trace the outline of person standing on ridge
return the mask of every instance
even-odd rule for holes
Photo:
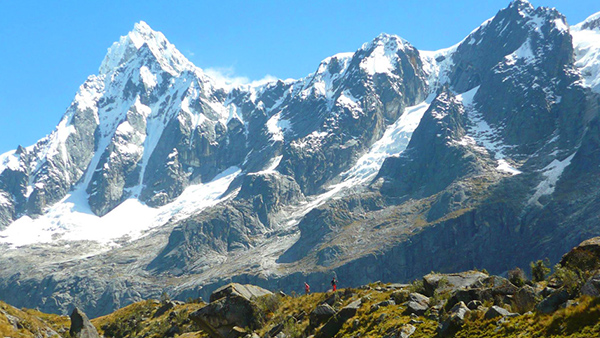
[[[305,282],[304,285],[305,283],[305,293],[306,295],[310,294],[310,288],[309,284]]]
[[[334,277],[331,282],[331,283],[334,293],[337,289],[337,282],[335,278],[336,277]]]

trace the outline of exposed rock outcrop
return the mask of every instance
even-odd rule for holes
[[[235,328],[246,328],[255,329],[260,326],[261,310],[254,300],[259,297],[274,295],[270,291],[251,285],[244,285],[233,283],[224,286],[211,294],[209,305],[191,314],[191,319],[195,321],[207,332],[213,337],[233,338],[239,336],[239,331]]]
[[[98,332],[84,313],[77,308],[75,308],[72,312],[70,316],[71,322],[71,326],[69,331],[70,337],[77,338],[100,338]]]

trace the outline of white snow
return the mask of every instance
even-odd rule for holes
[[[377,73],[391,73],[395,68],[395,60],[397,50],[391,49],[386,47],[382,41],[379,41],[377,45],[369,57],[364,58],[361,62],[360,67],[368,73],[368,74],[373,75]]]
[[[0,205],[3,206],[10,206],[12,203],[9,194],[3,191],[0,191]]]
[[[575,51],[575,65],[580,71],[583,77],[585,86],[589,87],[595,92],[600,93],[600,29],[591,30],[582,28],[585,23],[592,20],[596,20],[600,18],[600,11],[583,22],[575,26],[571,27],[571,32],[573,39],[573,43]]]
[[[196,67],[183,56],[165,37],[162,33],[152,30],[144,21],[134,24],[134,29],[125,36],[122,36],[119,41],[114,43],[109,49],[99,69],[101,75],[108,74],[112,72],[135,56],[136,52],[144,45],[148,47],[163,69],[165,71],[175,76],[179,75],[182,71],[187,70],[196,71]]]
[[[283,157],[284,156],[280,155],[272,158],[267,164],[264,169],[256,173],[273,173],[280,163]]]
[[[7,152],[0,155],[0,173],[2,173],[7,168],[11,170],[15,171],[19,170],[20,166],[21,165],[19,160],[21,156],[17,155],[15,150],[12,150]]]
[[[120,240],[135,240],[147,234],[149,230],[186,217],[218,203],[224,199],[222,195],[227,189],[232,181],[241,171],[238,167],[232,167],[223,172],[208,183],[189,186],[184,191],[175,201],[156,209],[147,206],[134,198],[125,201],[103,217],[99,217],[93,214],[87,205],[87,195],[84,188],[77,189],[66,196],[59,202],[49,208],[45,214],[35,219],[25,216],[21,217],[0,233],[0,243],[7,243],[14,247],[38,243],[49,243],[61,240],[72,241],[95,241],[104,245],[108,249],[118,244]]]
[[[454,65],[453,54],[461,43],[459,43],[451,47],[436,51],[419,51],[423,65],[423,69],[427,75],[427,82],[429,89],[428,93],[435,93],[446,84],[450,81],[449,77],[450,71]]]
[[[565,32],[569,31],[569,28],[563,19],[558,18],[554,20],[553,20],[555,28],[561,31],[565,31]]]
[[[325,131],[314,131],[305,137],[300,139],[292,140],[291,146],[299,148],[308,148],[309,151],[314,149],[318,149],[320,148],[324,138],[325,138],[330,134]]]
[[[337,105],[343,107],[347,108],[351,111],[353,119],[358,119],[361,112],[362,114],[362,108],[360,104],[360,99],[356,98],[351,94],[349,90],[344,90],[340,95],[336,101]]]
[[[291,126],[289,120],[280,119],[280,114],[282,113],[277,113],[268,120],[266,124],[268,132],[271,134],[271,139],[274,141],[284,141],[284,132],[292,127]]]
[[[369,181],[375,176],[386,158],[399,155],[406,149],[414,131],[418,126],[425,112],[430,106],[431,100],[428,100],[411,107],[407,107],[404,112],[396,122],[388,127],[381,138],[371,146],[368,152],[361,157],[352,168],[341,174],[343,182],[339,184],[333,189],[359,185]]]
[[[105,80],[103,76],[98,76],[92,75],[80,86],[78,91],[73,102],[82,111],[89,109],[95,110],[98,101],[102,96],[104,89],[105,84]]]
[[[140,76],[142,81],[146,87],[147,89],[151,89],[155,87],[157,84],[157,79],[156,75],[151,72],[147,66],[142,66],[140,69]]]
[[[315,73],[310,75],[303,79],[298,81],[300,90],[297,94],[304,98],[308,97],[311,95],[324,96],[329,102],[329,107],[333,106],[332,105],[331,101],[334,95],[334,84],[336,80],[344,76],[355,53],[339,53],[321,61],[320,65]],[[334,63],[338,64],[339,68],[337,71],[332,73],[330,67]],[[277,103],[274,107],[278,106]]]
[[[526,38],[528,39],[516,50],[512,53],[506,56],[505,57],[507,65],[514,65],[520,58],[525,64],[532,62],[535,58],[535,53],[532,51],[530,38]]]
[[[498,162],[497,170],[508,173],[514,176],[515,175],[521,174],[522,172],[518,170],[513,167],[504,159],[499,159]]]
[[[545,178],[535,187],[535,192],[528,202],[529,204],[538,203],[539,198],[545,195],[551,195],[554,191],[556,185],[565,168],[570,165],[571,161],[576,153],[574,153],[561,161],[555,159],[548,165],[542,169],[543,173],[542,174]]]

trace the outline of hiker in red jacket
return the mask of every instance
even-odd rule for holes
[[[305,294],[308,294],[306,295],[310,294],[310,288],[309,284],[305,282],[304,285],[305,283]]]

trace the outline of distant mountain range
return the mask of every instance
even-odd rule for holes
[[[574,245],[600,232],[600,12],[572,27],[558,11],[515,0],[453,47],[434,52],[420,51],[398,36],[382,34],[353,53],[336,54],[320,62],[315,72],[302,79],[236,86],[214,80],[184,57],[165,37],[142,21],[111,46],[97,73],[84,82],[55,131],[35,144],[0,155],[0,298],[16,306],[40,307],[43,311],[65,313],[75,304],[94,317],[148,297],[158,298],[165,291],[175,298],[207,296],[220,285],[232,281],[291,291],[308,280],[315,290],[326,286],[333,271],[344,286],[361,285],[373,281],[405,281],[436,271],[458,271],[479,267],[498,274],[544,256],[555,262]]]

